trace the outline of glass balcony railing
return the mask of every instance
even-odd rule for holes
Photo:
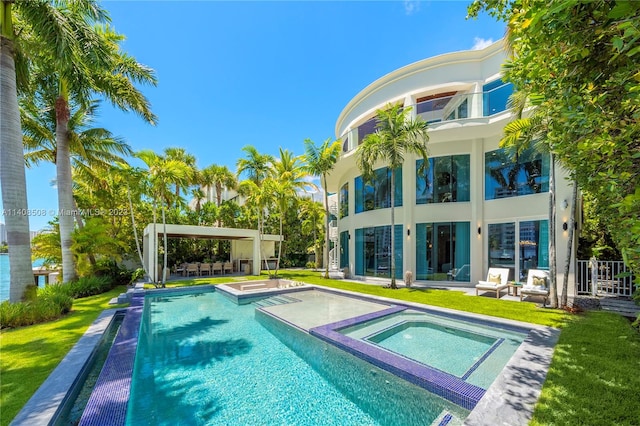
[[[513,86],[509,82],[491,90],[480,92],[460,92],[452,95],[432,98],[412,105],[417,115],[430,124],[470,118],[488,117],[507,110],[507,102],[513,91]],[[374,133],[376,129],[376,121],[375,117],[368,120],[357,127],[351,137],[343,136],[343,152],[347,153],[357,148],[368,134]],[[357,143],[349,144],[349,139]]]

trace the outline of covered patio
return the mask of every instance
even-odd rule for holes
[[[260,236],[257,230],[249,229],[227,228],[203,226],[150,223],[145,227],[143,237],[143,258],[146,268],[154,282],[159,280],[161,276],[162,261],[158,258],[159,252],[159,245],[162,241],[166,226],[167,238],[219,239],[231,241],[231,256],[229,260],[240,268],[241,264],[248,265],[252,275],[259,275],[261,268],[261,241],[262,243],[262,252],[266,254],[266,258],[275,252],[275,243],[283,239],[281,235],[264,234]]]

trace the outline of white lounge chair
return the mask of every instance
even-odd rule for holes
[[[527,281],[520,290],[520,298],[521,302],[525,295],[530,296],[541,296],[544,298],[543,307],[546,303],[549,295],[549,287],[550,279],[548,270],[530,269],[528,272]]]
[[[478,295],[478,290],[493,291],[496,293],[496,298],[500,298],[500,291],[508,287],[508,283],[509,269],[505,268],[489,268],[486,281],[480,281],[476,286],[476,295]]]

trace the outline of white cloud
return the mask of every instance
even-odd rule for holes
[[[404,6],[405,14],[407,15],[411,15],[414,13],[418,12],[420,8],[420,2],[416,0],[405,0],[404,2]]]
[[[493,39],[484,39],[479,37],[475,37],[474,40],[474,44],[471,50],[480,50],[485,48],[494,43]]]

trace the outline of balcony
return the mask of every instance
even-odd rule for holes
[[[416,103],[412,106],[416,115],[420,117],[426,122],[430,124],[473,118],[487,117],[504,112],[507,108],[507,102],[513,90],[512,84],[501,82],[500,86],[481,92],[445,92],[416,99]],[[343,153],[351,152],[359,146],[367,135],[376,132],[376,118],[374,117],[361,124],[349,135],[343,135]],[[353,141],[350,145],[349,140]]]

